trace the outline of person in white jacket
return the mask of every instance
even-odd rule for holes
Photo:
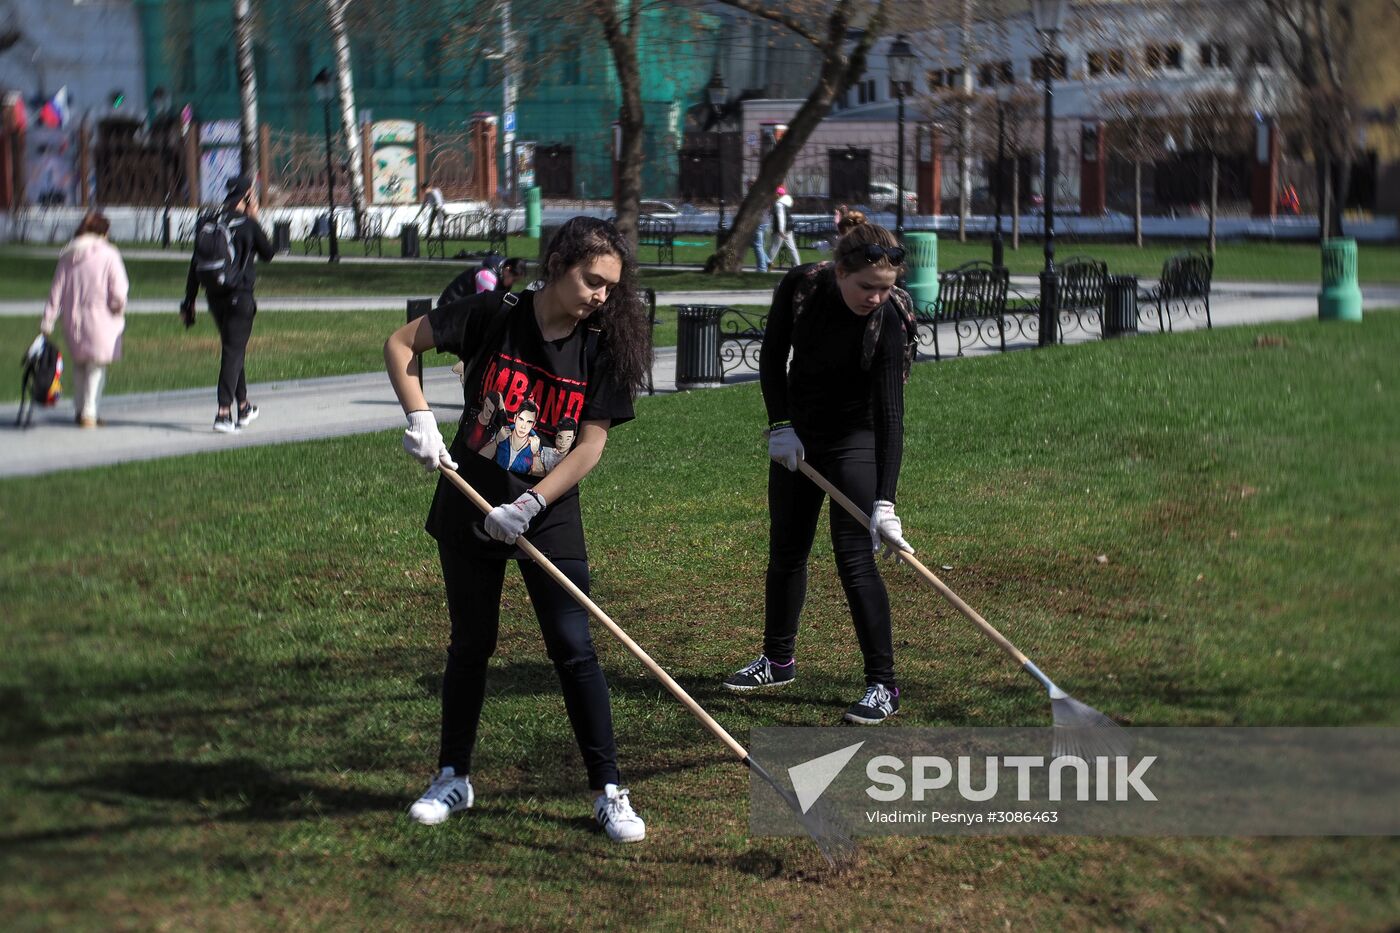
[[[802,261],[792,228],[790,211],[795,202],[783,185],[776,188],[778,197],[774,206],[774,238],[772,251],[768,258],[770,266],[775,263],[783,247],[786,246],[792,258],[792,267],[800,266]]]

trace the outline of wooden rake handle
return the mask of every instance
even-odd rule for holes
[[[748,762],[749,753],[717,722],[593,601],[522,535],[517,538],[515,544],[574,598],[595,619],[605,626],[703,725],[743,761]],[[439,468],[443,475],[464,494],[484,513],[489,513],[494,507],[484,498],[456,472],[446,468]]]
[[[911,553],[907,551],[897,550],[897,558],[905,562],[925,578],[927,582],[1005,652],[1023,666],[1028,663],[1028,658]],[[803,459],[798,464],[800,471],[826,493],[834,503],[838,503],[868,528],[871,520],[859,507]]]

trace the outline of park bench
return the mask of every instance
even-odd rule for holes
[[[978,260],[967,263],[939,275],[939,296],[931,309],[916,310],[919,344],[924,347],[932,345],[935,359],[942,359],[938,325],[951,324],[957,339],[957,355],[962,356],[966,346],[980,343],[1006,350],[1008,335],[1034,341],[1038,334],[1038,304],[1011,290],[1008,269],[996,267],[985,261]]]
[[[314,245],[318,255],[322,255],[324,251],[324,246],[330,235],[331,225],[330,215],[324,214],[318,214],[314,219],[303,241],[304,254],[309,255]],[[337,234],[340,229],[337,225]]]
[[[381,259],[383,255],[384,222],[381,215],[367,211],[360,226],[355,239],[361,243],[365,256],[369,255],[371,248]]]
[[[1141,292],[1138,297],[1139,317],[1145,325],[1155,318],[1161,332],[1171,330],[1174,321],[1204,320],[1207,328],[1211,328],[1210,292],[1213,273],[1213,258],[1204,252],[1186,251],[1174,255],[1166,260],[1157,287]]]
[[[657,263],[675,263],[675,224],[674,220],[643,214],[638,219],[638,247],[648,246],[657,248]]]
[[[1065,334],[1078,330],[1087,334],[1100,333],[1105,300],[1105,287],[1108,276],[1107,263],[1083,256],[1076,256],[1067,260],[1059,267],[1058,282],[1058,339],[1063,340]]]
[[[833,223],[829,219],[797,221],[793,223],[793,229],[799,249],[829,249],[837,237],[837,232]]]

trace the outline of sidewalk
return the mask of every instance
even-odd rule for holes
[[[261,418],[235,436],[212,432],[215,403],[212,367],[208,388],[107,397],[103,404],[104,428],[83,431],[74,424],[74,410],[68,398],[52,409],[37,409],[32,429],[21,432],[13,427],[17,411],[16,403],[0,404],[0,477],[34,475],[114,463],[145,460],[227,448],[282,443],[402,428],[405,421],[385,375],[378,371],[358,375],[262,383],[250,386],[249,398],[260,406]],[[1311,319],[1316,316],[1316,288],[1255,283],[1245,287],[1220,287],[1213,297],[1212,312],[1216,327]],[[425,392],[440,421],[451,423],[461,414],[461,386],[448,367],[435,367],[425,373]],[[657,394],[675,392],[676,348],[657,348],[653,377]],[[1400,285],[1364,289],[1368,314],[1379,308],[1400,307]],[[756,371],[749,364],[725,376],[729,384],[754,380]],[[938,336],[945,350],[955,353],[956,339],[951,325],[944,325]],[[998,351],[980,347],[967,351],[970,357]],[[1137,339],[1165,339],[1146,332]],[[1072,343],[1093,339],[1079,336]]]

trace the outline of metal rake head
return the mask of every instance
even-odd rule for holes
[[[858,854],[858,848],[847,830],[831,810],[819,799],[804,812],[795,794],[750,756],[745,761],[749,768],[769,785],[790,808],[805,832],[811,837],[829,866],[838,871],[843,871],[853,864]]]
[[[1129,755],[1133,745],[1133,738],[1108,716],[1066,694],[1051,699],[1054,727],[1053,757],[1078,757],[1088,761],[1098,757],[1116,757]]]

